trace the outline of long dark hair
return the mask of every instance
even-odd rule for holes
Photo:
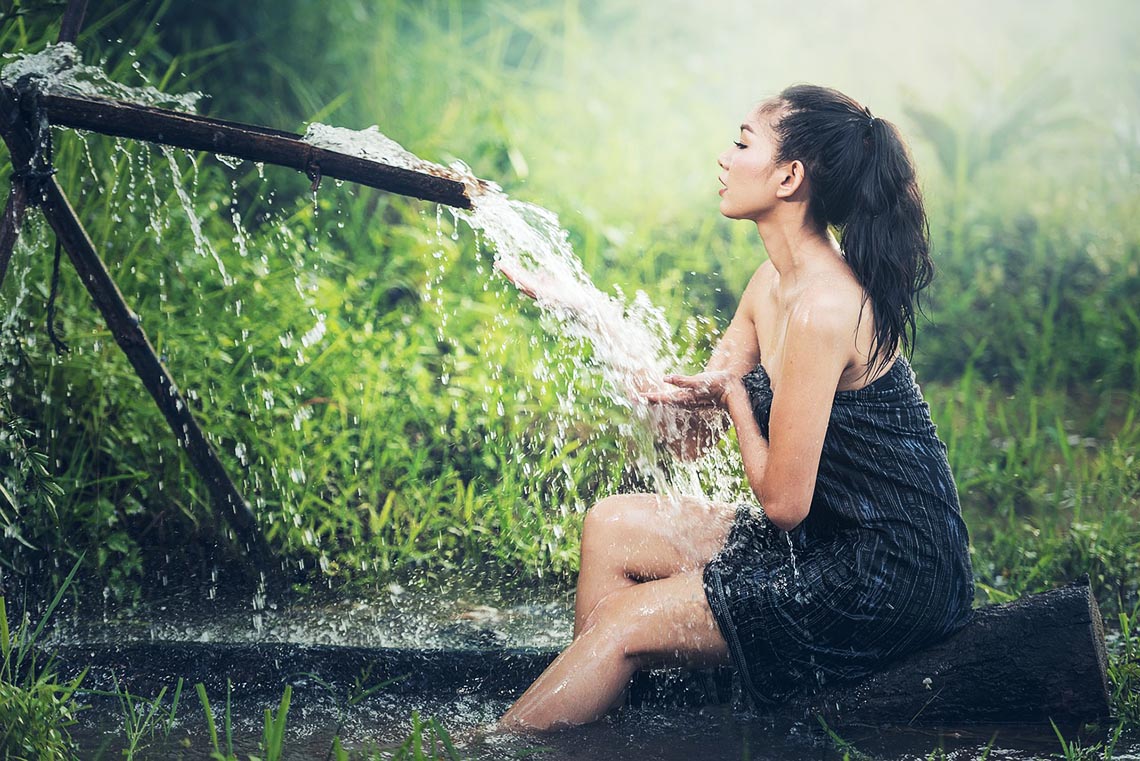
[[[761,113],[771,115],[778,148],[776,162],[799,160],[804,164],[810,190],[808,213],[816,224],[836,227],[846,260],[872,305],[875,326],[869,357],[868,374],[890,361],[900,343],[905,354],[913,351],[916,328],[915,313],[920,310],[919,293],[933,278],[928,224],[911,157],[896,126],[872,114],[853,99],[831,88],[796,84],[761,106]]]

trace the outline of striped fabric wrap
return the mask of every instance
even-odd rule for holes
[[[819,464],[817,481],[808,517],[789,533],[777,529],[757,506],[739,506],[725,545],[704,570],[705,593],[747,691],[761,703],[779,702],[798,689],[865,676],[896,657],[947,636],[969,621],[974,592],[967,533],[946,454],[908,361],[900,355],[886,373],[861,389],[836,393]],[[766,371],[760,364],[743,378],[762,434],[768,439],[773,389]]]

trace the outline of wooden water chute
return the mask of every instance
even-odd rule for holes
[[[0,281],[1,285],[28,206],[39,207],[105,320],[113,336],[166,419],[179,444],[206,485],[221,526],[227,526],[257,570],[270,579],[276,575],[272,555],[250,507],[221,462],[140,325],[139,317],[130,309],[55,177],[50,157],[50,127],[68,127],[287,167],[306,173],[316,186],[325,176],[459,208],[472,208],[466,185],[458,180],[329,151],[306,143],[298,134],[125,102],[41,92],[34,77],[15,84],[0,83],[0,135],[8,148],[13,169],[9,196],[0,224]],[[72,0],[64,14],[60,42],[73,42],[81,25],[86,0]]]

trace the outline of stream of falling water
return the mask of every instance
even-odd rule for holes
[[[609,402],[625,412],[608,432],[628,442],[637,474],[659,493],[676,497],[691,495],[729,502],[741,499],[741,467],[732,447],[714,447],[698,460],[683,460],[656,443],[659,438],[679,440],[699,424],[724,432],[727,423],[720,413],[675,414],[645,402],[641,392],[662,387],[665,374],[690,371],[673,340],[668,317],[639,289],[631,300],[599,290],[585,271],[555,213],[540,206],[510,198],[498,185],[476,178],[462,161],[447,167],[419,158],[373,127],[359,131],[313,123],[303,139],[316,146],[417,171],[448,177],[466,184],[474,208],[451,210],[456,222],[462,221],[475,232],[477,242],[491,248],[496,268],[510,272],[513,279],[533,285],[537,304],[549,318],[542,323],[561,339],[590,345],[588,363],[568,356],[572,374],[597,373],[603,377],[601,387]],[[559,421],[561,430],[572,426],[573,419]],[[569,417],[573,408],[562,412]]]

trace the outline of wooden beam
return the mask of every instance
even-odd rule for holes
[[[206,483],[219,518],[231,528],[247,554],[263,574],[273,577],[272,554],[257,526],[253,512],[227,474],[216,453],[195,420],[188,405],[158,357],[141,326],[139,317],[128,306],[55,178],[48,176],[37,179],[39,197],[35,199],[105,320],[110,331],[169,424],[180,447],[184,449],[196,469]],[[18,102],[4,92],[0,94],[0,135],[8,145],[14,169],[25,170],[30,164],[35,150]]]
[[[1102,617],[1086,580],[1063,588],[1026,596],[1007,604],[976,609],[973,621],[956,634],[928,648],[909,655],[853,686],[828,686],[823,693],[801,698],[800,705],[813,705],[834,725],[855,723],[936,725],[964,721],[979,723],[1078,723],[1108,717],[1110,708],[1106,650]]]
[[[344,180],[399,194],[466,209],[472,206],[466,185],[445,169],[439,174],[407,169],[320,148],[304,142],[298,134],[175,111],[123,102],[56,94],[42,94],[40,102],[52,124],[188,149],[232,156],[246,160],[284,166],[309,174]]]

